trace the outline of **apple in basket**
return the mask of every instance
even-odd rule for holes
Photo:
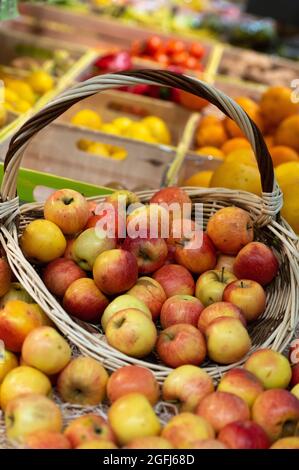
[[[222,428],[217,438],[229,448],[234,449],[267,449],[270,445],[270,441],[267,435],[263,429],[256,423],[249,420],[243,420],[230,423],[223,428]]]
[[[133,238],[127,237],[123,243],[122,248],[132,253],[137,259],[138,266],[138,270],[139,274],[148,274],[153,272],[160,268],[165,262],[167,258],[168,254],[168,250],[167,245],[164,239],[160,238],[152,238],[148,237],[144,238],[136,237],[138,238]]]
[[[233,273],[233,268],[234,262],[236,257],[235,256],[220,254],[217,259],[217,263],[215,267],[215,270],[222,270],[223,267],[226,271],[229,271]]]
[[[55,223],[62,231],[65,235],[73,235],[83,230],[87,222],[89,215],[89,209],[87,201],[79,192],[69,189],[61,189],[50,195],[46,201],[44,207],[44,215],[45,219]]]
[[[83,416],[76,418],[69,423],[64,432],[64,436],[68,439],[73,449],[87,442],[92,441],[104,441],[115,442],[115,438],[111,428],[105,419],[101,416],[92,413],[88,413]]]
[[[214,391],[214,387],[212,379],[205,370],[193,365],[183,365],[175,369],[168,375],[163,384],[162,391],[162,397],[164,401],[179,402],[181,411],[194,411],[203,398]]]
[[[17,356],[13,353],[4,348],[1,352],[0,371],[0,385],[5,377],[10,371],[18,366],[18,360]]]
[[[147,368],[135,365],[122,366],[114,372],[113,372],[108,381],[107,388],[107,396],[111,403],[112,403],[120,397],[129,393],[135,392],[143,394],[149,401],[153,405],[155,405],[159,399],[160,393],[159,385],[153,373]]]
[[[264,348],[266,349],[260,349],[251,354],[245,363],[244,368],[255,375],[262,383],[265,389],[280,388],[287,388],[290,382],[292,374],[291,365],[286,357],[278,352],[270,349]]]
[[[246,325],[246,321],[240,309],[233,304],[229,302],[215,302],[204,309],[201,313],[199,317],[197,327],[198,325],[199,330],[205,333],[208,326],[211,322],[217,318],[222,317],[231,317],[236,318],[240,320],[245,327]]]
[[[164,266],[159,269],[154,273],[153,278],[160,283],[164,290],[167,297],[171,297],[177,295],[188,295],[192,296],[194,293],[195,283],[193,278],[189,271],[184,267],[179,265],[173,264],[169,264]]]
[[[207,233],[218,250],[227,255],[236,255],[240,250],[244,246],[253,241],[254,237],[253,224],[249,213],[242,209],[234,206],[232,207],[226,207],[219,210],[214,214],[210,218],[207,225]]]
[[[78,358],[72,359],[59,375],[57,382],[57,390],[60,396],[64,401],[75,404],[87,406],[88,405],[97,405],[103,401],[106,393],[106,387],[108,380],[108,374],[107,372],[100,362],[90,357],[80,356]]]
[[[58,297],[63,297],[65,293],[68,288],[75,280],[86,277],[86,273],[73,261],[69,259],[63,258],[59,258],[49,263],[42,273],[42,278],[46,286],[51,293]]]
[[[20,300],[27,303],[34,303],[34,301],[24,288],[23,288],[21,284],[17,282],[12,282],[14,283],[11,283],[10,287],[6,294],[1,298],[0,303],[0,308],[4,308],[4,307],[8,301],[13,300]]]
[[[0,297],[2,297],[6,294],[7,294],[10,289],[11,285],[11,276],[12,278],[11,270],[7,262],[4,258],[0,258]]]
[[[144,302],[133,296],[128,294],[124,294],[119,296],[112,300],[106,308],[101,318],[101,324],[104,331],[105,331],[109,320],[114,314],[122,310],[129,308],[140,310],[144,313],[151,319],[153,318],[149,309]]]
[[[23,444],[24,448],[29,449],[70,449],[71,445],[68,439],[61,433],[53,431],[38,431],[34,433],[27,436],[23,439]]]
[[[83,231],[76,239],[72,247],[71,251],[73,259],[81,268],[87,271],[92,271],[93,266],[96,259],[98,255],[107,250],[115,249],[116,243],[116,239],[108,237],[106,232],[98,229],[99,228],[90,228]]]
[[[163,207],[156,204],[151,204],[149,205],[140,205],[127,214],[127,235],[131,238],[137,238],[135,237],[145,238],[149,235],[152,239],[157,237],[166,238],[169,233],[169,215],[167,210]]]
[[[256,376],[247,370],[243,368],[233,368],[225,373],[222,377],[218,385],[217,390],[220,391],[231,393],[240,397],[251,407],[256,399],[264,390],[262,383]]]
[[[161,324],[164,329],[172,325],[180,323],[187,323],[197,327],[198,321],[201,314],[204,308],[201,302],[195,297],[188,295],[175,295],[168,298],[163,305],[161,310],[160,319]]]
[[[201,417],[189,412],[183,412],[171,418],[162,430],[161,436],[170,441],[173,446],[177,449],[190,449],[193,442],[199,440],[214,439],[215,433],[211,425],[208,421]]]
[[[152,316],[153,320],[155,320],[159,317],[162,306],[166,299],[165,293],[161,285],[154,279],[149,277],[143,276],[138,279],[136,284],[128,291],[128,294],[140,300],[150,309]]]
[[[160,190],[153,195],[150,200],[150,204],[159,204],[166,208],[169,212],[169,220],[178,219],[191,218],[192,201],[186,192],[182,188],[176,187],[168,187]]]
[[[62,415],[58,406],[51,400],[43,395],[35,394],[29,394],[31,395],[20,396],[9,402],[9,403],[5,411],[5,417],[6,433],[9,440],[16,441],[22,443],[26,438],[28,436],[36,432],[43,431],[61,432],[63,423],[62,422]]]
[[[150,437],[137,438],[131,441],[125,448],[128,449],[173,449],[172,445],[169,441],[164,438],[157,436],[148,436]]]
[[[198,229],[196,229],[190,236],[184,237],[178,242],[176,244],[175,259],[177,263],[183,266],[193,273],[200,274],[208,270],[213,269],[217,262],[215,247],[207,234]]]
[[[222,299],[224,290],[228,284],[236,280],[236,276],[232,273],[223,269],[221,271],[213,270],[207,271],[202,274],[199,277],[196,283],[195,296],[202,302],[204,306],[208,306],[215,302],[220,302]]]
[[[246,320],[249,322],[253,321],[260,317],[264,311],[266,306],[266,294],[262,286],[256,282],[251,280],[244,279],[240,279],[232,282],[228,285],[226,287],[223,293],[223,300],[232,303],[240,308]]]
[[[63,307],[69,314],[86,322],[99,323],[102,315],[109,302],[105,295],[100,291],[93,280],[89,278],[81,278],[73,282],[67,289],[63,298]]]
[[[128,190],[121,189],[121,190],[114,191],[113,193],[109,195],[105,198],[105,202],[113,204],[118,203],[116,204],[121,204],[125,206],[125,208],[127,208],[131,205],[137,204],[141,203],[139,197],[135,193]]]

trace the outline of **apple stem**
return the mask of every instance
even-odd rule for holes
[[[221,283],[225,282],[224,281],[224,272],[225,268],[223,267],[222,266],[221,275]]]
[[[70,198],[65,197],[63,200],[63,203],[66,205],[70,205],[74,200],[74,198],[72,197],[68,197]]]
[[[244,284],[242,280],[240,283],[241,288],[244,288]]]

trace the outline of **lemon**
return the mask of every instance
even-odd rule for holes
[[[156,143],[155,139],[152,135],[148,128],[144,123],[138,122],[133,122],[124,133],[123,135],[128,138],[134,139],[141,140],[148,143]]]
[[[184,181],[183,186],[188,186],[209,187],[210,183],[213,173],[212,171],[201,171],[196,173]]]
[[[113,147],[111,151],[111,156],[113,159],[120,160],[124,160],[127,156],[127,151],[123,148],[117,147]]]
[[[87,139],[83,138],[77,141],[77,148],[83,151],[89,150],[88,149],[89,147],[93,142]]]
[[[6,122],[7,116],[7,112],[5,107],[4,104],[0,103],[0,127],[4,126]]]
[[[262,191],[259,172],[256,167],[247,165],[243,163],[235,162],[229,162],[225,161],[215,170],[211,179],[210,187],[220,187],[232,189],[237,190],[242,190],[250,192],[260,196]]]
[[[17,93],[11,89],[6,87],[4,91],[4,95],[5,101],[11,104],[15,103],[15,102],[19,99]]]
[[[254,153],[251,149],[242,148],[244,149],[238,149],[231,152],[225,157],[225,162],[232,162],[241,163],[252,166],[257,166],[257,164]]]
[[[277,181],[283,192],[285,187],[296,182],[299,184],[299,162],[289,162],[278,165],[275,169],[275,173]]]
[[[121,132],[120,131],[114,124],[110,123],[103,123],[100,129],[103,132],[111,134],[120,135]]]
[[[113,125],[122,133],[132,124],[132,120],[130,118],[123,116],[121,117],[115,118],[112,122]]]
[[[284,191],[284,203],[283,207],[281,211],[282,216],[284,217],[291,226],[295,232],[299,235],[299,179],[298,182],[289,184],[285,186]]]
[[[102,143],[98,142],[93,142],[88,146],[87,151],[89,153],[106,157],[110,157],[110,154],[108,149],[106,145]]]
[[[29,102],[22,99],[19,99],[14,105],[14,110],[20,113],[24,113],[28,111],[33,106]]]
[[[27,80],[29,84],[32,88],[34,92],[40,95],[42,95],[54,88],[55,83],[54,82],[53,77],[48,73],[42,70],[36,70],[31,73],[27,79]]]
[[[8,87],[11,91],[15,92],[20,99],[25,101],[31,104],[32,105],[35,103],[36,99],[35,95],[33,90],[29,84],[21,80],[12,80],[10,81],[9,82]]]
[[[96,112],[92,110],[88,109],[84,109],[82,110],[77,112],[71,119],[71,123],[78,126],[82,127],[86,127],[92,129],[99,130],[102,124],[102,120],[99,114]]]
[[[156,116],[148,116],[142,120],[142,123],[147,126],[147,127],[152,135],[156,141],[162,144],[168,145],[171,143],[171,139],[170,132],[165,122],[160,118]]]

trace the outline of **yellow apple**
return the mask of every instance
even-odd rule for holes
[[[274,388],[282,389],[287,388],[291,380],[292,372],[290,364],[287,358],[281,354],[270,349],[260,349],[252,354],[247,360],[244,365],[245,369],[254,374],[262,383],[265,389],[276,389]]]
[[[182,449],[189,449],[194,441],[206,439],[212,439],[215,437],[215,433],[210,423],[203,418],[195,415],[189,412],[183,412],[171,418],[162,431],[161,436],[167,439],[175,448]]]
[[[0,384],[1,384],[6,375],[13,369],[17,367],[18,365],[18,360],[16,356],[11,352],[5,349],[4,349],[2,358],[0,358]]]
[[[101,323],[104,331],[105,331],[109,320],[114,314],[120,311],[128,308],[132,308],[140,310],[144,313],[152,320],[152,316],[150,310],[145,304],[145,303],[140,300],[136,297],[131,296],[133,295],[124,294],[117,297],[107,306],[101,318]]]
[[[26,257],[36,262],[47,263],[59,257],[63,256],[66,248],[66,240],[60,228],[51,221],[42,219],[36,219],[28,224],[23,233],[20,241],[22,249]]]
[[[94,440],[96,441],[92,441],[86,442],[75,448],[78,449],[117,449],[117,447],[113,442],[109,441],[100,441]]]

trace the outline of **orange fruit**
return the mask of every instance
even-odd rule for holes
[[[297,161],[292,161],[294,162],[289,162],[278,165],[275,169],[275,173],[277,181],[282,190],[284,191],[284,188],[290,184],[297,183],[299,187],[299,162]]]
[[[284,203],[283,207],[281,211],[282,216],[286,219],[296,233],[299,234],[299,186],[298,182],[287,185],[284,189]]]
[[[192,110],[199,111],[209,105],[208,101],[204,99],[182,90],[179,90],[179,103],[183,106],[187,108]]]
[[[222,124],[222,120],[218,117],[214,115],[205,115],[207,116],[203,116],[201,120],[200,119],[199,128],[201,128],[207,126],[220,124],[221,126]]]
[[[196,153],[203,155],[211,156],[223,159],[224,157],[224,153],[219,149],[215,147],[209,146],[204,146],[206,147],[201,147],[197,149],[196,148]]]
[[[264,140],[268,148],[269,149],[275,145],[274,142],[274,136],[272,135],[266,135],[265,137],[264,135]]]
[[[293,149],[289,147],[285,146],[273,146],[270,151],[274,167],[275,167],[281,164],[292,161],[299,161],[298,153]]]
[[[197,130],[196,141],[199,147],[211,146],[214,147],[220,147],[224,144],[227,139],[226,133],[222,125],[218,124],[214,124],[216,125],[211,125],[202,127]]]
[[[298,103],[294,103],[291,98],[292,90],[287,87],[281,86],[275,86],[267,89],[262,96],[260,102],[260,110],[263,117],[267,125],[272,126],[277,126],[282,121],[288,117],[298,113],[299,107]]]
[[[230,162],[243,163],[247,165],[254,166],[258,165],[257,164],[255,156],[253,150],[249,148],[238,149],[228,154],[225,158],[225,162]]]
[[[210,183],[213,173],[212,171],[201,171],[194,174],[190,177],[184,181],[183,186],[192,186],[205,187],[209,187]]]
[[[240,137],[236,137],[228,140],[225,143],[221,148],[222,152],[226,155],[227,155],[235,150],[246,148],[251,148],[251,146],[248,140],[244,138]]]
[[[264,127],[264,126],[259,107],[253,100],[247,97],[241,97],[234,99],[244,110],[255,123],[262,132]],[[244,134],[237,124],[230,118],[226,117],[225,120],[225,127],[228,133],[232,137],[244,137]]]
[[[289,117],[282,121],[277,130],[274,139],[275,145],[283,145],[291,147],[299,153],[299,115],[294,115]]]
[[[230,162],[224,161],[214,172],[210,183],[210,187],[220,187],[227,188],[235,190],[242,190],[250,192],[260,196],[262,191],[259,172],[257,168],[253,166],[247,165],[242,163]]]

